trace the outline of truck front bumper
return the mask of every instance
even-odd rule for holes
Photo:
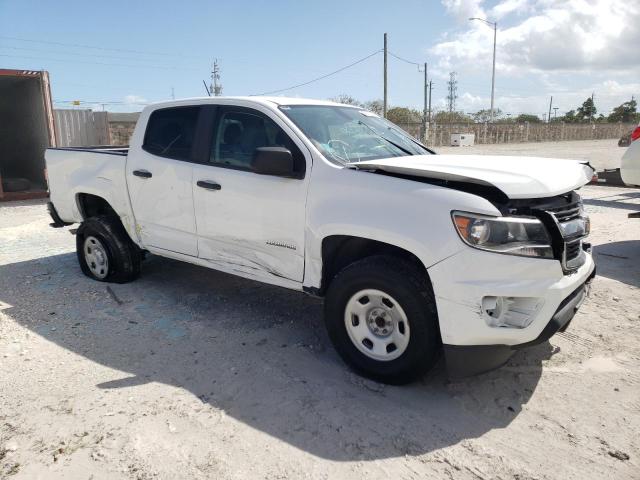
[[[589,284],[595,275],[595,265],[590,254],[586,255],[586,262],[570,275],[564,275],[558,261],[503,255],[467,249],[458,254],[448,258],[429,269],[436,298],[441,333],[448,372],[451,377],[462,377],[482,373],[503,365],[517,350],[546,341],[557,332],[565,330],[588,293]],[[505,304],[513,306],[513,316],[527,319],[519,325],[509,325],[507,321],[497,325],[494,319],[487,312],[483,298],[494,298],[501,297],[508,300]],[[525,310],[522,305],[536,306]]]

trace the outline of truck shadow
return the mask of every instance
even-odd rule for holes
[[[96,385],[86,385],[87,389],[133,389],[150,382],[159,382],[186,389],[199,399],[250,426],[319,457],[340,461],[365,460],[423,454],[509,425],[530,398],[541,376],[542,362],[551,356],[551,346],[547,343],[517,354],[505,368],[482,376],[449,383],[441,363],[421,381],[402,387],[383,386],[351,374],[331,347],[324,331],[321,301],[297,293],[154,256],[145,262],[141,279],[128,285],[109,285],[89,280],[81,274],[73,252],[29,261],[0,266],[0,300],[10,305],[2,311],[15,321],[69,351],[121,372],[121,379],[108,378]],[[206,435],[216,435],[214,427]]]
[[[640,265],[640,240],[628,240],[624,241],[612,242],[594,246],[593,251],[597,265],[597,275],[619,281],[632,286],[640,287],[640,269],[629,267]],[[631,222],[635,220],[628,220]]]
[[[584,198],[583,203],[588,206],[601,207],[630,210],[634,211],[638,209],[638,204],[634,202],[640,198],[640,192],[636,190],[627,192],[620,192],[617,190],[611,195],[603,196],[596,198]]]

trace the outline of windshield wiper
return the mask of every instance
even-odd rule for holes
[[[394,142],[382,135],[373,128],[366,124],[360,120],[357,122],[361,125],[365,126],[367,128],[376,135],[403,152],[408,155],[414,155],[414,153],[413,153]]]
[[[411,142],[417,145],[421,148],[426,150],[430,153],[432,154],[436,153],[432,151],[427,147],[418,141],[414,138],[410,136],[408,137]],[[391,131],[395,130],[391,127],[386,127]]]

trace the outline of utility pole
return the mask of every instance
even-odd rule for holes
[[[551,96],[550,99],[549,110],[547,118],[547,123],[550,123],[551,119],[551,114],[552,106],[553,96]]]
[[[383,82],[384,86],[383,87],[383,117],[386,118],[388,105],[387,88],[387,33],[384,33],[384,69],[383,78],[384,78]]]
[[[432,88],[432,81],[429,81],[429,91],[428,110],[428,121],[430,124],[431,120],[431,108]]]
[[[214,60],[213,68],[211,74],[211,78],[212,82],[209,90],[213,93],[214,96],[220,96],[222,93],[222,86],[220,82],[220,70],[217,59]]]
[[[428,86],[427,65],[427,61],[424,64],[424,97],[423,120],[423,138],[426,145],[428,136],[428,128],[429,126],[427,118],[428,104]]]
[[[449,113],[454,112],[456,107],[456,99],[458,98],[457,93],[457,87],[456,72],[450,72],[450,78],[448,82],[448,94],[447,98],[448,104],[448,109]]]
[[[497,22],[493,23],[494,31],[494,37],[493,56],[492,77],[491,100],[490,113],[492,122],[495,120],[494,115],[494,104],[495,82],[495,76],[496,54],[496,49],[497,27]]]
[[[494,120],[494,103],[495,81],[495,75],[496,53],[497,27],[497,22],[492,22],[488,20],[481,18],[473,17],[468,19],[471,21],[478,20],[493,28],[494,32],[493,54],[492,77],[491,100],[490,112],[490,116],[492,123]]]
[[[593,120],[593,112],[595,108],[594,97],[594,93],[593,91],[591,97],[592,103],[592,107],[590,110],[590,121],[592,124]]]
[[[554,113],[554,120],[558,119],[557,118],[557,109],[558,111],[559,107],[553,107]]]

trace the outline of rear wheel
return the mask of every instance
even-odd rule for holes
[[[356,262],[343,269],[331,282],[325,300],[325,320],[330,338],[341,357],[355,370],[365,376],[384,383],[397,384],[408,383],[428,371],[437,360],[440,344],[437,315],[432,289],[425,272],[410,262],[389,256],[372,256]]]
[[[126,283],[136,278],[140,271],[141,254],[139,249],[131,240],[117,217],[103,215],[86,219],[80,226],[76,234],[76,243],[78,260],[84,274],[96,280],[115,283]]]

